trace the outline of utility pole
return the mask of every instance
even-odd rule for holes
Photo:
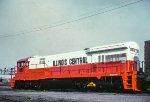
[[[4,68],[4,76],[6,73],[6,68]]]

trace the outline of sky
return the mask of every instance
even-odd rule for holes
[[[41,56],[74,51],[82,50],[85,48],[103,45],[108,44],[124,42],[129,41],[134,41],[138,43],[140,47],[140,59],[143,60],[144,48],[144,41],[150,40],[150,4],[150,0],[0,0],[0,68],[8,68],[16,66],[17,60],[31,56],[37,55]]]

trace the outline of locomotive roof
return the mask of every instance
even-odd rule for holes
[[[86,49],[86,52],[89,52],[102,51],[114,49],[126,48],[133,47],[137,47],[135,48],[139,49],[139,47],[137,43],[132,41],[128,42],[120,43],[105,45],[95,47],[89,48]]]
[[[89,52],[102,51],[114,49],[125,48],[134,47],[138,49],[139,49],[139,47],[137,43],[132,41],[129,42],[119,43],[113,44],[105,45],[94,47],[84,49],[84,50],[77,51],[64,53],[50,55],[46,55],[49,56],[54,56],[52,55],[56,56],[55,55],[67,54],[80,52],[84,52],[85,49],[86,54],[87,53]],[[39,58],[43,57],[47,57],[46,56],[33,56],[31,57],[19,60],[18,62],[28,60],[26,59],[33,58],[38,58],[39,57]]]

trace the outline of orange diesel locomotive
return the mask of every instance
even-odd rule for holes
[[[23,59],[17,61],[17,70],[11,81],[11,87],[13,88],[24,89],[43,89],[60,88],[58,89],[65,88],[77,88],[82,89],[89,88],[93,88],[101,90],[102,89],[120,89],[136,91],[140,91],[140,79],[138,76],[139,72],[140,73],[138,53],[139,55],[139,46],[134,42],[124,42],[126,43],[121,43],[108,45],[100,46],[89,48],[85,48],[84,50],[66,53],[46,56],[35,56]]]

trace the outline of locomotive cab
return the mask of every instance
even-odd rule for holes
[[[28,68],[29,64],[28,60],[26,59],[22,59],[18,61],[17,62],[17,72],[24,72],[25,68]]]

